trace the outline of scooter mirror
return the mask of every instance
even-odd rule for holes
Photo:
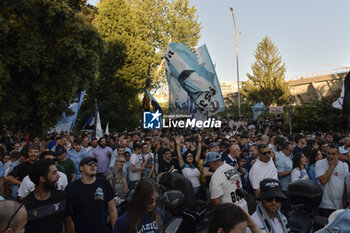
[[[183,220],[182,218],[175,218],[173,219],[172,219],[168,225],[165,230],[165,233],[177,233],[180,228],[181,224],[182,224]]]

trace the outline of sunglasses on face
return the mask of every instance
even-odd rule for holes
[[[271,154],[271,151],[265,151],[267,152],[262,152],[263,155]]]
[[[278,197],[272,197],[274,198],[270,198],[264,199],[268,202],[273,202],[271,201],[275,200],[275,202],[282,202],[283,199]]]
[[[89,166],[97,166],[97,162],[94,161],[90,161],[86,164]]]
[[[237,141],[229,141],[229,143],[235,143]]]

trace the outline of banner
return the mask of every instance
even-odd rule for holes
[[[160,106],[156,100],[152,95],[146,88],[145,91],[148,96],[148,97],[151,101],[151,103],[155,111],[158,110],[159,110],[160,113],[164,113],[163,112]]]
[[[269,107],[269,113],[271,114],[275,114],[275,115],[279,114],[283,114],[284,110],[283,111],[283,106],[277,106],[275,107]]]
[[[170,98],[176,97],[180,100],[180,94],[179,86],[184,90],[194,103],[201,114],[208,116],[216,114],[221,104],[214,98],[218,93],[222,94],[219,86],[215,86],[212,75],[202,66],[199,63],[196,55],[189,50],[183,43],[170,43],[165,53],[165,59],[166,71],[169,87]],[[179,104],[186,104],[179,107],[186,109],[187,107],[187,99],[184,98],[186,96],[181,96],[183,99]],[[179,102],[170,99],[170,104],[171,108],[176,108]],[[201,60],[207,60],[205,53],[201,52],[204,54]]]
[[[101,121],[99,113],[97,101],[96,100],[95,107],[95,114],[96,118],[95,116],[96,121],[95,132],[95,137],[98,139],[102,137],[103,136],[103,132],[101,124]]]
[[[67,115],[64,113],[62,118],[56,125],[54,131],[58,132],[56,133],[60,133],[63,131],[69,132],[72,131],[76,122],[77,116],[86,92],[86,90],[83,91],[79,93],[76,93],[72,103],[70,104],[69,109],[73,111],[74,112],[73,115],[69,116],[65,116]]]
[[[226,108],[218,79],[215,69],[208,51],[206,45],[203,45],[197,49],[196,48],[196,52],[198,59],[199,64],[205,68],[208,72],[211,78],[211,82],[213,83],[216,90],[218,90],[216,94],[213,97],[213,112],[208,115],[213,115],[218,113],[224,111]]]
[[[259,116],[263,114],[266,109],[266,108],[263,102],[259,103],[258,103],[253,106],[252,107],[253,116],[253,120],[257,120]]]
[[[175,78],[167,68],[167,76],[166,74],[168,84],[169,92],[169,114],[186,114],[187,106],[187,101],[189,97],[188,97],[187,93],[180,85]]]

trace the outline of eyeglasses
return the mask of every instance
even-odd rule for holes
[[[121,163],[125,163],[127,161],[123,161],[117,160],[117,162]]]
[[[262,152],[263,155],[271,154],[271,151],[265,151],[267,152]]]
[[[235,143],[237,141],[231,141],[233,140],[229,141],[229,143]]]
[[[14,213],[9,220],[6,228],[5,229],[5,230],[9,228],[11,223],[11,222],[22,207],[24,204],[24,203],[23,201]]]
[[[267,202],[273,202],[271,201],[275,200],[275,202],[282,202],[283,199],[278,197],[274,197],[265,199]]]
[[[97,166],[97,162],[94,161],[90,161],[86,164],[89,166]]]

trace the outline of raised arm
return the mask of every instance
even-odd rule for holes
[[[176,148],[178,160],[178,162],[181,170],[182,166],[183,168],[184,163],[181,153],[181,139],[180,137],[176,137]]]
[[[197,164],[200,158],[201,152],[201,137],[202,136],[198,135],[198,141],[197,152],[195,158],[195,162],[196,160]]]

